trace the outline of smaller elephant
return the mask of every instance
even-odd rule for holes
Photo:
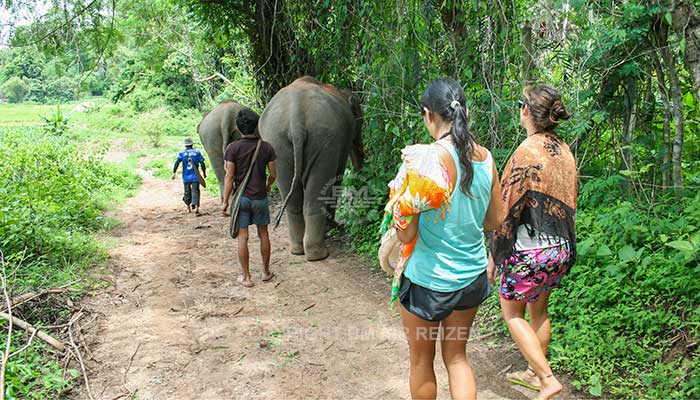
[[[278,186],[284,199],[283,205],[276,219],[277,224],[286,206],[289,226],[290,245],[292,254],[305,254],[308,261],[325,259],[329,254],[324,241],[329,222],[333,221],[335,198],[338,193],[333,188],[339,184],[349,156],[357,169],[361,169],[364,157],[361,132],[362,116],[359,103],[351,92],[338,90],[333,86],[308,77],[301,77],[278,92],[265,108],[259,123],[260,137],[274,146],[277,156]]]
[[[224,165],[224,153],[227,146],[232,142],[240,138],[241,135],[236,126],[236,117],[243,106],[231,100],[227,100],[220,104],[204,115],[197,128],[198,133],[216,176],[219,185],[221,196],[223,196],[223,188],[225,172]]]

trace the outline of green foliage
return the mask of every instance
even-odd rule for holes
[[[68,379],[63,377],[63,370],[56,361],[52,360],[51,354],[43,344],[32,344],[34,345],[9,360],[6,371],[5,380],[5,395],[8,400],[15,399],[33,399],[38,400],[50,398],[58,398],[61,393],[71,385],[72,381],[79,373],[75,370],[68,370]],[[0,324],[1,333],[0,340],[4,343],[6,339],[6,324],[4,320]],[[12,352],[17,351],[18,347],[13,341]],[[17,333],[13,340],[18,340],[22,335]],[[23,337],[24,342],[29,338]]]
[[[160,158],[162,159],[154,159],[150,161],[144,165],[144,169],[152,172],[154,177],[162,179],[169,179],[172,175],[172,162],[170,162],[170,159]]]
[[[21,78],[17,77],[12,77],[3,84],[1,89],[2,93],[7,99],[11,103],[19,103],[23,101],[29,90],[28,86],[25,81]]]
[[[92,232],[112,226],[112,222],[102,217],[102,211],[108,202],[120,199],[139,184],[138,176],[119,166],[108,164],[102,160],[102,154],[83,151],[63,134],[53,135],[26,129],[0,129],[0,146],[12,150],[6,152],[2,162],[7,172],[0,177],[0,245],[8,271],[16,271],[10,278],[15,294],[64,285],[74,281],[89,269],[106,261],[107,254],[92,236]],[[6,398],[39,399],[56,398],[72,384],[77,372],[69,369],[68,379],[64,378],[64,371],[53,358],[53,354],[35,340],[33,345],[9,360],[6,373]],[[29,339],[16,328],[13,332],[13,352]],[[0,324],[0,342],[6,342],[5,321]],[[87,285],[84,279],[76,288]],[[43,321],[29,321],[41,325]]]
[[[163,120],[161,118],[166,119],[169,113],[167,109],[163,107],[140,114],[135,127],[139,132],[147,137],[150,144],[154,147],[159,147],[162,143],[162,138],[164,134]]]
[[[697,338],[697,285],[680,280],[697,272],[697,198],[687,197],[675,204],[668,199],[675,124],[671,111],[682,110],[685,138],[678,160],[687,186],[700,186],[700,109],[691,67],[694,37],[684,35],[687,23],[675,28],[682,14],[672,8],[682,3],[568,1],[564,2],[354,1],[269,2],[162,0],[119,3],[115,24],[106,24],[111,4],[102,1],[68,0],[75,10],[90,5],[83,22],[65,28],[70,45],[60,47],[62,30],[55,30],[66,16],[54,5],[40,21],[14,32],[13,43],[26,44],[53,31],[39,50],[31,46],[0,50],[0,83],[12,78],[23,81],[25,102],[71,97],[72,91],[107,92],[117,103],[86,117],[99,132],[81,131],[85,136],[121,131],[158,145],[172,137],[196,136],[197,111],[229,97],[260,111],[276,90],[306,73],[338,87],[352,89],[363,101],[366,165],[362,171],[348,170],[343,177],[344,194],[337,214],[356,251],[373,257],[378,246],[378,225],[387,192],[386,183],[393,177],[402,146],[430,140],[418,114],[420,94],[430,79],[449,75],[462,82],[467,95],[471,129],[481,143],[491,149],[500,169],[521,140],[517,104],[526,82],[544,81],[558,87],[574,118],[557,130],[576,153],[581,178],[579,225],[581,257],[562,290],[553,297],[555,339],[552,348],[554,362],[574,376],[576,385],[592,396],[698,398],[698,350],[683,350],[684,338]],[[158,176],[169,170],[169,162],[164,159],[146,165]],[[217,71],[232,80],[230,86],[217,78],[198,83],[192,78],[208,76]],[[680,98],[672,99],[671,71],[678,71]],[[351,199],[360,192],[367,201],[360,207]],[[75,82],[59,81],[64,76],[80,77],[80,88]],[[489,300],[487,312],[497,313],[496,300]],[[208,189],[219,191],[211,173]]]
[[[682,203],[662,202],[647,212],[629,202],[616,200],[613,192],[605,202],[593,197],[583,201],[577,216],[578,262],[564,280],[562,288],[551,293],[550,312],[553,320],[551,354],[551,363],[577,377],[573,384],[595,396],[603,394],[621,398],[695,398],[699,396],[700,361],[694,339],[700,337],[700,282],[691,278],[700,272],[700,236],[697,232],[700,225],[700,195],[685,198]],[[605,186],[594,180],[584,186],[583,194]]]
[[[111,166],[103,162],[101,153],[84,153],[63,137],[42,135],[37,132],[2,129],[0,133],[0,146],[14,150],[7,153],[3,161],[7,173],[0,176],[0,246],[11,269],[21,261],[23,267],[17,271],[15,290],[19,292],[64,283],[80,270],[104,258],[105,254],[88,234],[109,224],[100,213],[109,200],[122,196],[137,185],[138,179],[134,174],[116,166]]]
[[[46,90],[49,98],[53,100],[62,102],[76,100],[78,97],[78,85],[75,79],[65,76],[46,82]]]
[[[166,136],[171,136],[184,137],[189,136],[196,138],[198,135],[196,128],[200,121],[202,115],[199,111],[192,109],[180,109],[174,112],[169,112],[165,115],[159,117],[162,121],[162,125],[163,131]]]
[[[45,133],[56,136],[62,136],[68,131],[69,121],[64,115],[61,111],[60,106],[56,106],[56,111],[53,115],[46,117],[41,117],[44,119],[44,123],[41,130]]]

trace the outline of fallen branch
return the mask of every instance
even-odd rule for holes
[[[77,334],[78,332],[78,339],[85,350],[89,358],[97,362],[99,362],[100,361],[96,360],[93,354],[89,348],[85,339],[84,338],[82,332],[83,328],[76,320],[76,324],[78,325]]]
[[[88,396],[90,400],[94,400],[89,384],[86,368],[83,361],[79,348],[75,342],[73,338],[72,329],[72,325],[78,321],[82,316],[82,311],[79,311],[76,315],[72,317],[68,325],[68,331],[70,343],[76,353],[76,357],[81,367],[86,388]]]
[[[494,336],[497,334],[494,332],[490,332],[492,333],[487,333],[476,337],[470,340],[473,341],[478,341],[483,340]]]
[[[136,347],[130,358],[129,362],[125,371],[122,377],[122,385],[129,395],[135,393],[131,391],[126,385],[126,377],[128,373],[136,355],[141,345],[141,342],[139,342]]]
[[[63,343],[56,339],[39,329],[38,329],[25,321],[20,319],[16,317],[0,311],[0,318],[10,321],[15,325],[24,330],[32,334],[36,331],[36,336],[40,339],[54,348],[60,352],[64,352],[65,348]]]
[[[31,346],[32,342],[38,331],[36,329],[30,336],[30,337],[26,344],[21,348],[11,354],[8,358],[14,357],[24,351]]]
[[[0,400],[5,400],[5,374],[10,355],[13,323],[12,314],[12,306],[7,289],[7,282],[5,272],[5,267],[4,254],[0,251],[0,262],[2,265],[2,276],[0,276],[4,300],[5,300],[7,309],[9,313],[7,337],[4,351],[2,353],[2,360],[0,374]]]
[[[48,294],[57,294],[69,292],[77,292],[76,290],[59,288],[54,288],[52,289],[48,289],[37,292],[31,292],[25,293],[12,299],[10,303],[12,307],[16,307],[22,304],[41,296]],[[7,310],[7,306],[5,304],[3,311]]]

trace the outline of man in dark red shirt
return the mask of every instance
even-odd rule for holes
[[[248,232],[248,226],[256,224],[261,244],[261,252],[264,271],[261,279],[265,282],[270,280],[274,277],[269,268],[271,247],[268,230],[270,219],[268,196],[271,186],[276,178],[275,160],[276,156],[272,145],[267,142],[262,141],[246,187],[241,199],[238,222],[241,228],[237,237],[238,243],[238,258],[244,273],[237,278],[240,285],[247,287],[254,286],[249,269]],[[228,201],[233,190],[234,184],[238,187],[242,183],[251,164],[253,155],[260,138],[257,128],[259,117],[254,111],[248,108],[243,108],[237,115],[236,124],[243,137],[228,146],[224,155],[226,175],[225,176],[222,212],[226,215],[229,207]],[[269,177],[266,173],[266,167],[269,171]]]

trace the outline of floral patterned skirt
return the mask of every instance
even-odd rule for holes
[[[551,290],[559,286],[562,278],[568,272],[571,254],[568,242],[557,246],[517,251],[504,262],[499,268],[501,272],[499,291],[500,296],[505,300],[516,301],[535,302],[542,292]]]

